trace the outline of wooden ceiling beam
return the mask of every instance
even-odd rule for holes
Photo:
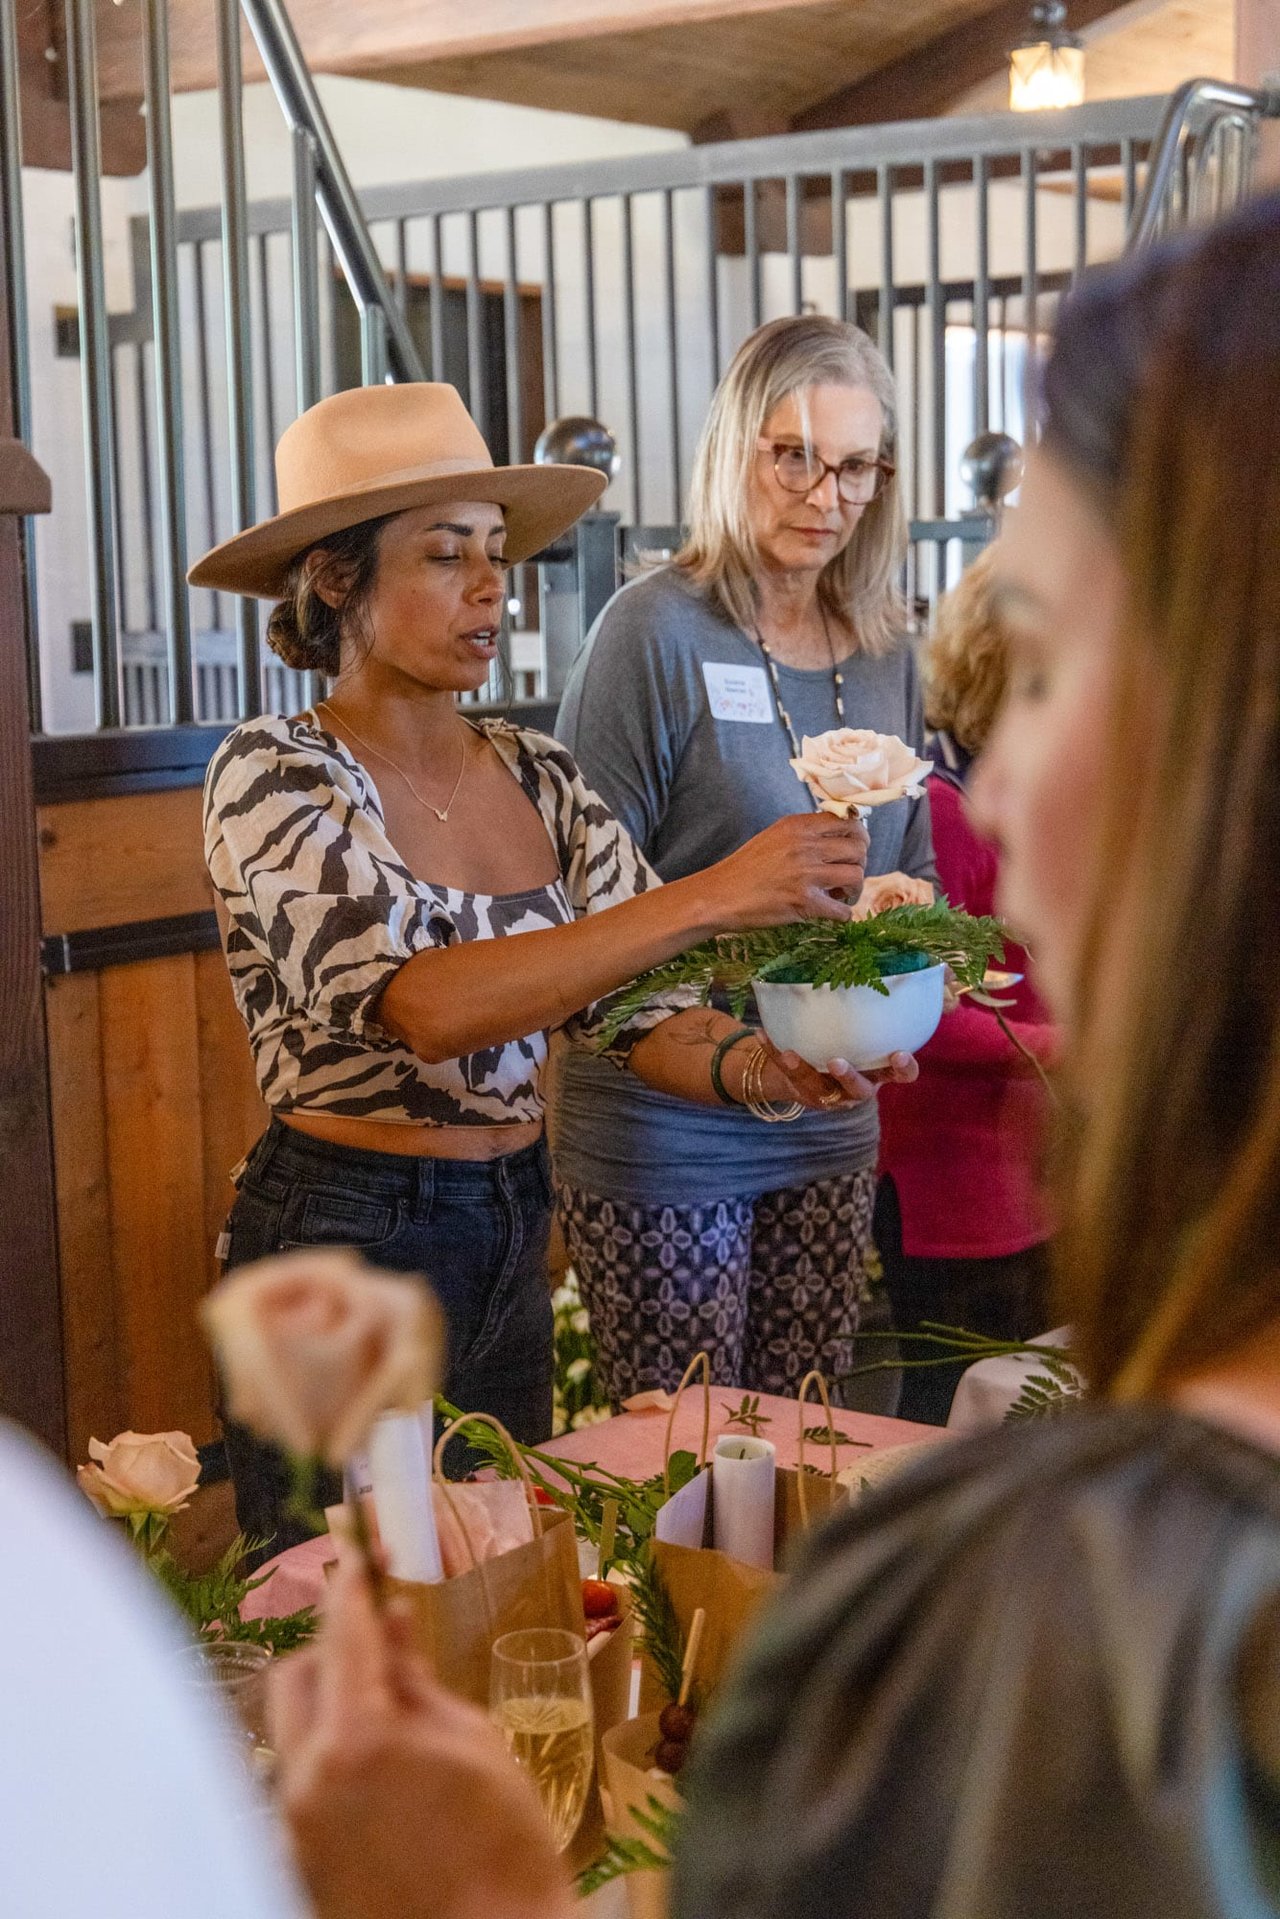
[[[669,29],[786,12],[812,5],[812,0],[475,0],[467,7],[454,0],[378,0],[352,5],[350,0],[291,0],[290,17],[312,71],[376,77],[381,70],[466,58],[653,29]],[[216,85],[215,25],[210,0],[170,0],[170,36],[173,87],[178,93]],[[137,10],[98,2],[100,88],[104,100],[127,94],[137,69]],[[261,79],[264,71],[246,27],[242,39],[245,80]]]
[[[23,164],[56,171],[69,171],[72,165],[70,117],[66,80],[65,8],[54,0],[18,8],[17,17]],[[146,162],[146,131],[141,113],[142,77],[140,42],[134,30],[132,58],[118,61],[119,92],[100,105],[100,133],[103,173],[110,175],[136,175]],[[108,5],[107,12],[118,19],[120,10]]]
[[[1003,0],[997,5],[815,103],[793,118],[792,130],[805,131],[933,117],[944,114],[971,89],[1000,72],[1013,45],[1026,34],[1029,14],[1028,0]],[[1123,0],[1071,0],[1068,16],[1071,29],[1079,32],[1120,9]]]

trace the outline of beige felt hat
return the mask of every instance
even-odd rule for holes
[[[282,434],[275,456],[279,513],[214,548],[189,570],[190,584],[267,598],[281,596],[290,562],[326,537],[364,520],[450,499],[493,502],[506,508],[507,558],[513,563],[533,555],[569,528],[596,500],[608,482],[596,469],[565,465],[495,466],[484,440],[454,387],[439,382],[364,387],[336,394],[308,409]]]

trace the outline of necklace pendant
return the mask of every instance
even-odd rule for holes
[[[434,813],[440,823],[447,823],[449,815],[447,810],[441,811],[433,807],[430,810]]]

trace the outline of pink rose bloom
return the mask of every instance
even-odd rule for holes
[[[444,1337],[443,1314],[418,1279],[376,1271],[348,1251],[298,1250],[236,1270],[206,1300],[202,1315],[224,1376],[230,1414],[296,1456],[321,1459],[339,1469],[364,1441],[377,1415],[390,1410],[414,1411],[431,1397],[440,1376]]]
[[[933,886],[927,881],[911,877],[901,872],[896,871],[888,874],[871,876],[866,879],[860,897],[853,909],[852,917],[859,922],[900,906],[932,904],[934,897]]]
[[[919,758],[897,735],[883,735],[867,729],[843,728],[803,739],[801,755],[790,762],[795,773],[808,787],[821,810],[846,817],[852,809],[886,804],[920,792],[933,764]]]
[[[145,1434],[126,1431],[106,1444],[91,1438],[88,1449],[93,1463],[79,1466],[76,1477],[81,1488],[104,1515],[115,1518],[136,1515],[170,1515],[185,1509],[198,1482],[201,1466],[191,1438],[184,1432]]]

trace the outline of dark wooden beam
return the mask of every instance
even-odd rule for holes
[[[792,130],[802,131],[934,117],[947,113],[968,92],[1002,70],[1010,50],[1026,33],[1029,14],[1028,0],[1002,0],[999,4],[817,102],[792,119]],[[1069,0],[1068,19],[1073,30],[1082,30],[1120,9],[1123,0]]]
[[[27,166],[59,171],[71,170],[70,112],[66,89],[65,9],[51,0],[17,9],[22,129],[22,159]],[[133,175],[142,170],[146,160],[145,124],[140,112],[142,88],[141,52],[136,32],[132,65],[122,52],[114,62],[121,97],[104,99],[99,103],[103,173],[110,175]],[[136,23],[137,8],[130,11]]]
[[[52,1143],[40,954],[41,922],[27,680],[24,555],[17,512],[48,509],[47,480],[26,450],[14,441],[14,402],[6,304],[0,301],[0,1413],[29,1428],[60,1454],[65,1450],[65,1388]],[[7,282],[9,269],[7,237],[0,223],[0,283]]]

